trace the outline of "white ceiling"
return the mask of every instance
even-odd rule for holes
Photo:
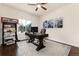
[[[38,11],[35,11],[36,6],[32,6],[27,4],[28,3],[5,3],[7,4],[3,4],[9,7],[15,8],[19,10],[33,14],[40,16],[44,15],[53,11],[66,5],[68,4],[66,3],[48,3],[45,5],[44,5],[47,9],[47,11],[46,11],[41,8],[38,9]]]

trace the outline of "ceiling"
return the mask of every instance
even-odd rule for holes
[[[40,16],[47,14],[53,11],[66,5],[68,4],[66,3],[48,3],[42,6],[44,6],[48,9],[46,11],[41,8],[38,9],[38,11],[35,11],[36,6],[32,6],[27,4],[28,3],[4,3],[5,6],[6,4],[6,6],[14,8],[19,10],[33,14]]]

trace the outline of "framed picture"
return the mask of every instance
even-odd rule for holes
[[[47,20],[43,22],[43,28],[63,28],[63,19],[61,18],[57,18],[55,19]]]

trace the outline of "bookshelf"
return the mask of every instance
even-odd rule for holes
[[[17,25],[18,21],[19,20],[10,18],[4,17],[1,18],[2,26],[2,45],[4,46],[5,45],[9,45],[14,44],[18,41],[17,32]]]

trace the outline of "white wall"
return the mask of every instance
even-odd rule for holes
[[[32,21],[32,26],[38,26],[39,24],[39,17],[38,16],[27,13],[21,11],[13,8],[8,7],[4,5],[0,4],[0,17],[3,17],[1,16],[6,17],[17,19],[23,19]],[[0,43],[1,45],[2,37],[1,39],[2,35],[1,34],[2,33],[1,29],[2,30],[1,26],[1,22],[0,21]],[[18,34],[19,38],[21,35]]]
[[[34,26],[38,24],[39,20],[38,21],[39,17],[38,16],[30,14],[26,12],[21,11],[10,7],[0,4],[0,16],[13,18],[18,19],[22,19],[31,20],[33,24],[31,25],[35,25]]]
[[[53,40],[64,43],[78,47],[79,47],[79,4],[70,4],[68,5],[63,7],[55,11],[43,16],[41,19],[42,22],[39,23],[41,23],[41,27],[42,29],[42,25],[43,21],[53,19],[60,17],[63,17],[63,28],[58,29],[60,28],[47,29],[47,33],[49,34],[49,39]]]

